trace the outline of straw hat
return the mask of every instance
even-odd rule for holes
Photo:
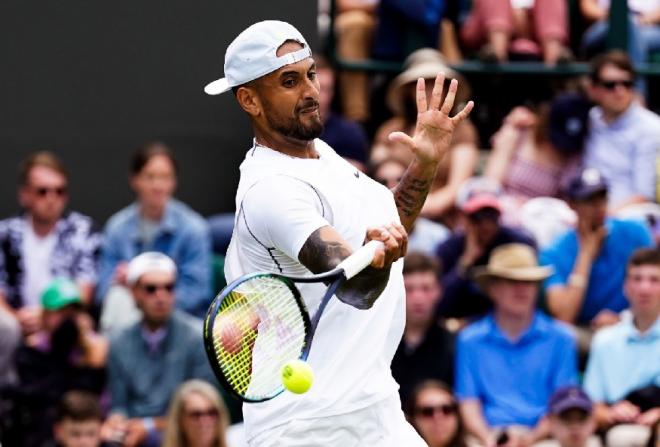
[[[536,255],[532,247],[528,245],[520,243],[512,243],[502,245],[494,249],[491,254],[487,266],[474,268],[474,279],[482,289],[491,278],[501,278],[522,281],[540,281],[545,279],[551,275],[553,271],[552,267],[548,266],[539,266]]]
[[[440,52],[431,48],[422,48],[410,54],[404,62],[404,71],[401,73],[391,82],[386,95],[386,103],[392,112],[400,115],[404,113],[403,103],[406,92],[405,86],[411,83],[416,82],[418,78],[431,79],[435,79],[438,73],[444,72],[448,79],[457,79],[459,86],[456,97],[455,104],[461,104],[466,102],[470,96],[470,88],[467,82],[463,76],[448,65]]]

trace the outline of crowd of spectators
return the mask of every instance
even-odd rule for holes
[[[412,230],[403,272],[406,292],[406,327],[391,366],[408,419],[430,446],[657,447],[660,418],[660,252],[657,247],[660,209],[656,202],[660,118],[646,107],[646,87],[634,68],[658,48],[659,2],[629,0],[631,28],[629,54],[617,51],[595,55],[588,76],[541,104],[519,104],[497,123],[494,136],[485,142],[474,121],[464,120],[438,173],[421,216]],[[87,216],[68,209],[69,172],[53,152],[36,152],[25,159],[18,170],[19,215],[0,220],[0,442],[8,446],[242,446],[238,403],[223,392],[213,375],[204,353],[200,320],[223,279],[218,271],[231,229],[231,216],[204,218],[175,197],[178,162],[165,143],[151,142],[136,150],[128,174],[135,201],[114,214],[101,229]],[[468,53],[494,65],[533,59],[550,68],[601,51],[607,31],[609,0],[582,0],[577,3],[588,27],[578,47],[571,47],[566,2],[538,0],[459,1],[441,0],[336,0],[336,55],[346,60],[373,58],[403,62],[402,69],[374,99],[376,77],[358,70],[334,70],[332,53],[316,58],[324,139],[346,160],[392,189],[404,173],[411,154],[388,138],[393,131],[415,132],[414,84],[420,77],[430,86],[438,71],[458,80],[457,107],[473,98],[468,80],[452,66]],[[374,122],[373,103],[387,107],[387,118]]]

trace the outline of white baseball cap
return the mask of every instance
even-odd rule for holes
[[[268,20],[253,24],[238,35],[227,48],[225,55],[224,69],[225,77],[214,81],[205,86],[204,91],[210,95],[217,95],[273,72],[286,65],[293,64],[312,56],[311,49],[300,32],[295,27],[285,22],[272,20]],[[278,57],[275,52],[288,40],[292,40],[301,44],[303,48],[297,51]]]
[[[155,272],[172,273],[176,274],[177,269],[173,260],[165,254],[158,252],[145,252],[133,258],[129,263],[127,269],[127,274],[126,279],[129,286],[135,285],[143,274]]]

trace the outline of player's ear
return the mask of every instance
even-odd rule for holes
[[[240,86],[236,92],[236,97],[239,104],[244,111],[250,115],[255,117],[261,114],[261,102],[258,96],[256,89],[248,86]]]

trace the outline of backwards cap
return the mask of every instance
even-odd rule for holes
[[[224,70],[225,76],[206,85],[204,91],[210,95],[217,95],[273,72],[286,65],[296,63],[312,56],[309,46],[300,32],[290,24],[280,21],[269,20],[253,24],[238,35],[227,48],[225,55]],[[278,57],[276,51],[288,40],[296,41],[304,47],[297,51]]]

